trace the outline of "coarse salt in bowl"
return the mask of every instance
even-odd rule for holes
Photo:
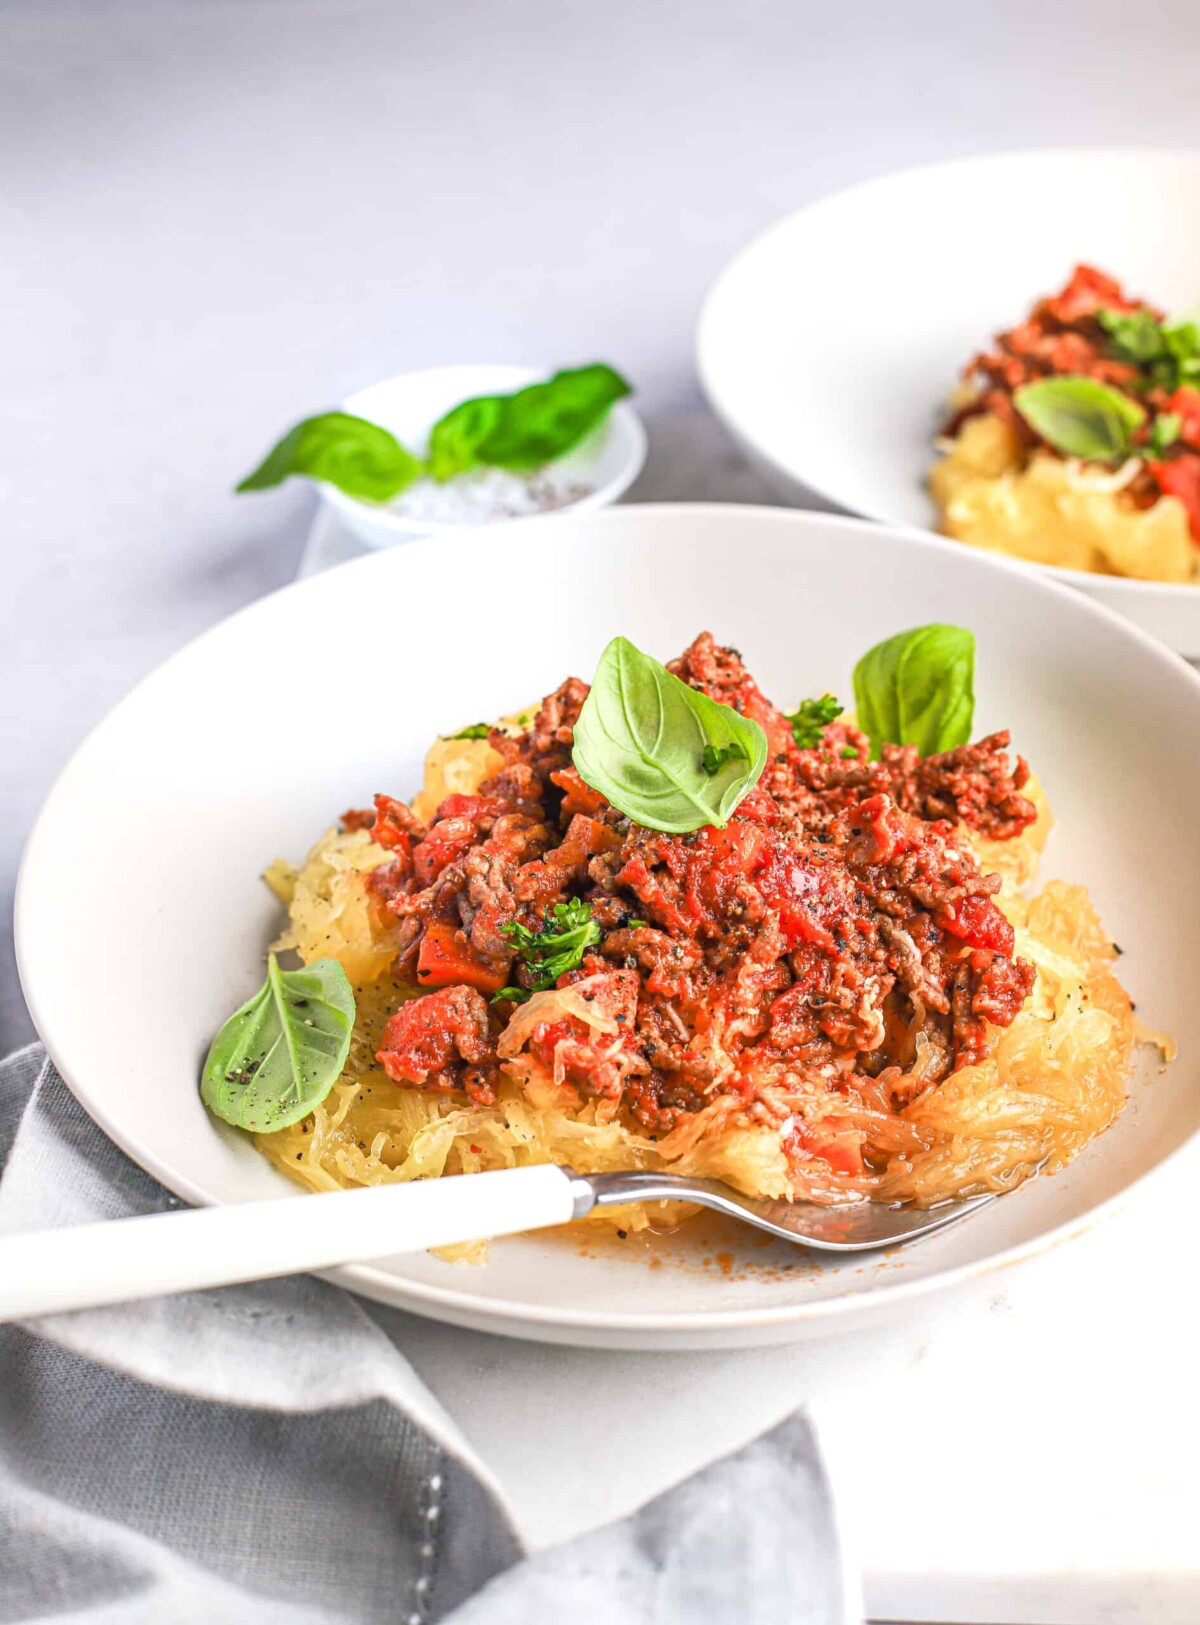
[[[423,536],[521,517],[598,508],[614,503],[634,481],[646,458],[646,434],[640,420],[627,401],[617,401],[599,427],[569,453],[529,475],[484,467],[440,483],[424,476],[387,503],[374,503],[351,497],[331,485],[320,484],[321,496],[355,535],[370,547],[386,547]],[[553,370],[511,365],[458,365],[411,372],[382,381],[345,399],[342,410],[383,426],[413,452],[424,454],[432,426],[452,407],[480,395],[510,393],[550,377]]]

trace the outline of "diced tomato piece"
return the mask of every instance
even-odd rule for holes
[[[437,811],[437,819],[469,819],[478,824],[487,819],[493,819],[508,810],[508,804],[498,798],[457,793],[452,793],[443,800]]]
[[[570,815],[581,813],[593,816],[603,810],[608,804],[603,796],[584,781],[573,766],[550,773],[550,780],[564,792],[563,811]]]
[[[431,988],[466,985],[488,994],[497,992],[506,983],[506,972],[483,961],[470,946],[461,930],[449,923],[433,921],[427,927],[419,948],[417,979],[422,988]]]
[[[476,843],[478,837],[475,825],[465,818],[447,818],[438,822],[426,837],[413,851],[413,868],[421,887],[428,887],[453,862]]]
[[[1011,955],[1015,945],[1015,936],[1011,925],[989,896],[976,893],[965,897],[956,904],[939,910],[936,917],[943,928],[972,947]]]
[[[707,826],[700,830],[693,845],[685,851],[686,895],[689,909],[694,919],[710,921],[724,915],[738,886],[759,868],[770,846],[770,834],[760,825],[735,819],[721,828]]]
[[[855,1176],[864,1173],[864,1163],[861,1146],[861,1135],[857,1130],[850,1128],[824,1134],[819,1123],[815,1128],[808,1144],[808,1148],[812,1155],[824,1159],[835,1172]]]
[[[886,795],[873,795],[841,815],[849,836],[846,846],[852,862],[864,864],[892,864],[905,854],[919,847],[927,832],[921,821],[906,813]]]
[[[427,887],[453,862],[480,840],[482,827],[508,810],[508,804],[495,798],[454,793],[444,799],[439,807],[437,816],[424,838],[414,849],[414,871],[421,886]]]
[[[1187,513],[1193,540],[1200,544],[1200,456],[1188,454],[1165,462],[1149,462],[1147,466],[1165,494],[1175,497],[1181,501]]]
[[[559,1044],[569,1040],[587,1039],[588,1030],[584,1024],[575,1018],[565,1017],[555,1021],[539,1023],[533,1030],[528,1046],[531,1053],[547,1067],[553,1067],[555,1052]]]
[[[1119,283],[1099,270],[1086,264],[1077,265],[1069,282],[1060,294],[1044,301],[1047,311],[1058,320],[1068,324],[1073,323],[1103,307],[1127,312],[1142,308],[1141,303],[1126,296]]]

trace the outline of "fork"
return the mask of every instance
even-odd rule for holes
[[[720,1181],[639,1170],[588,1176],[553,1164],[514,1169],[351,1190],[189,1209],[0,1237],[0,1320],[16,1320],[143,1298],[316,1270],[568,1223],[603,1208],[646,1201],[691,1201],[812,1251],[846,1255],[894,1246],[946,1229],[996,1199],[990,1194],[923,1209],[861,1201],[839,1207],[747,1197]]]

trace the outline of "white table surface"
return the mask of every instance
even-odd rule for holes
[[[296,572],[312,508],[303,490],[236,500],[229,487],[293,418],[402,366],[492,357],[553,364],[604,356],[631,373],[650,419],[698,405],[689,341],[702,290],[739,242],[792,206],[885,169],[967,153],[1049,143],[1195,143],[1200,16],[1194,0],[964,6],[960,0],[913,0],[902,6],[711,0],[495,0],[425,5],[359,0],[10,0],[0,11],[0,538],[7,591],[0,603],[0,882],[10,892],[21,842],[68,751],[128,687],[187,637]],[[1091,1237],[936,1304],[892,1332],[740,1356],[629,1356],[537,1349],[398,1318],[403,1346],[508,1486],[531,1538],[545,1541],[621,1509],[806,1398],[817,1409],[876,1616],[1064,1625],[1200,1619],[1194,1294],[1172,1292],[1172,1237],[1181,1235],[1194,1155]],[[753,495],[700,419],[658,422],[657,493]],[[29,1034],[6,946],[0,956],[0,1045]],[[631,1434],[622,1407],[631,1383],[654,1396],[651,1424]],[[884,1423],[912,1441],[903,1455],[874,1443]],[[887,297],[886,259],[905,245],[881,244],[880,297]]]

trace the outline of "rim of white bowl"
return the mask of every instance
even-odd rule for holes
[[[1198,1136],[1194,1134],[1118,1191],[1084,1212],[1002,1249],[986,1260],[959,1264],[922,1280],[890,1283],[862,1293],[757,1309],[653,1313],[515,1305],[399,1276],[373,1263],[350,1264],[319,1272],[320,1276],[378,1301],[436,1306],[438,1319],[515,1336],[544,1334],[542,1340],[568,1342],[561,1332],[628,1335],[652,1339],[712,1335],[844,1319],[848,1325],[875,1310],[935,1293],[1039,1254],[1093,1227],[1125,1206],[1132,1195],[1186,1155]],[[252,613],[263,602],[285,593],[319,591],[320,575],[295,580],[246,605],[182,646],[139,682],[91,729],[57,774],[26,841],[17,878],[14,912],[16,957],[21,988],[40,1037],[35,978],[24,949],[25,883],[30,854],[38,843],[45,810],[96,730],[166,667],[232,621]],[[883,527],[866,518],[757,504],[677,502],[637,504],[624,512],[683,513],[723,510],[792,525],[818,524],[850,529],[891,530],[933,553],[959,550],[963,544],[911,525],[891,524]],[[168,1165],[136,1135],[125,1132],[46,1042],[47,1052],[74,1096],[110,1140],[174,1194],[197,1206],[226,1205]],[[1181,656],[1110,607],[1045,579],[1039,589],[1060,596],[1078,609],[1082,597],[1086,613],[1107,622],[1112,631],[1137,643],[1200,691],[1200,675]],[[978,551],[985,568],[1028,574],[1006,556]],[[490,527],[458,527],[463,546],[488,545]],[[389,556],[381,549],[350,561],[341,568],[363,570],[385,567],[373,561]],[[524,516],[493,528],[523,527],[532,521]],[[570,517],[561,510],[545,517]]]
[[[751,237],[722,267],[705,295],[697,321],[693,349],[700,384],[711,409],[730,435],[762,462],[809,489],[819,499],[834,506],[842,514],[955,542],[935,529],[878,509],[858,506],[809,475],[784,466],[757,445],[751,445],[722,400],[721,392],[713,380],[707,355],[713,308],[724,295],[724,286],[767,241],[802,216],[833,201],[879,189],[905,177],[1002,165],[1017,160],[1032,163],[1040,159],[1128,160],[1133,159],[1200,160],[1200,148],[1093,144],[1006,150],[900,167],[821,195],[782,216]],[[996,550],[996,556],[1032,572],[1052,576],[1072,586],[1100,582],[1136,596],[1167,594],[1182,601],[1200,591],[1200,582],[1177,583],[1092,572],[1017,558]]]
[[[487,528],[516,519],[537,519],[592,510],[617,502],[643,470],[648,450],[648,437],[643,421],[627,399],[615,402],[605,422],[615,426],[628,443],[627,455],[618,473],[601,486],[590,489],[584,496],[546,512],[512,516],[471,525],[460,522],[421,520],[393,512],[384,505],[371,504],[352,497],[333,486],[317,482],[320,498],[336,511],[387,530],[399,537],[413,540],[427,536],[453,534],[475,528]],[[341,410],[353,412],[362,397],[386,385],[437,374],[485,372],[492,371],[524,374],[531,383],[551,375],[547,369],[532,367],[525,363],[493,361],[455,364],[417,369],[385,378],[352,393],[341,404]],[[379,547],[357,525],[354,532],[368,545]]]

